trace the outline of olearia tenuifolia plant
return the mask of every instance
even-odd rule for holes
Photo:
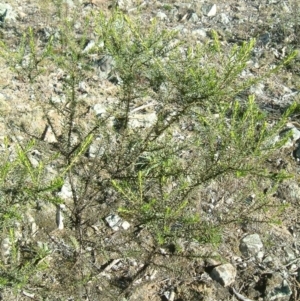
[[[34,105],[42,111],[47,130],[51,130],[53,140],[45,140],[45,130],[33,128],[16,120],[10,122],[11,136],[24,135],[24,141],[17,143],[14,160],[2,160],[1,182],[5,192],[17,190],[19,197],[9,198],[6,193],[1,206],[6,213],[1,218],[2,231],[13,228],[13,221],[19,219],[21,206],[29,207],[37,199],[57,205],[64,202],[57,194],[67,182],[70,188],[69,198],[66,202],[68,219],[67,239],[56,248],[60,250],[60,265],[53,264],[50,270],[62,280],[53,291],[53,296],[84,298],[82,292],[95,291],[98,298],[118,298],[131,287],[133,280],[126,287],[118,286],[118,281],[104,282],[105,289],[97,290],[98,267],[89,256],[99,254],[108,261],[118,258],[128,259],[129,255],[143,261],[144,267],[154,265],[153,260],[162,249],[175,244],[175,251],[166,254],[175,260],[186,255],[181,241],[217,248],[222,241],[222,235],[229,223],[241,223],[255,218],[258,211],[266,222],[273,220],[265,213],[275,206],[267,195],[261,195],[256,202],[246,205],[247,192],[259,189],[259,183],[265,178],[274,186],[288,176],[282,172],[275,174],[270,171],[265,163],[267,158],[284,145],[288,136],[274,142],[294,108],[293,104],[276,122],[269,122],[270,116],[260,108],[253,96],[240,100],[235,96],[277,71],[296,57],[293,53],[259,78],[242,79],[240,75],[246,68],[255,46],[254,39],[239,45],[234,45],[228,50],[223,47],[213,30],[211,42],[204,44],[185,42],[179,32],[163,29],[155,18],[147,25],[137,16],[132,18],[116,9],[110,15],[104,13],[85,15],[75,12],[59,12],[58,30],[43,43],[36,36],[33,29],[29,28],[21,39],[17,50],[13,51],[1,41],[0,55],[34,92]],[[214,181],[223,183],[224,179],[233,183],[237,179],[244,183],[232,210],[205,211],[201,193]],[[111,212],[130,222],[129,231],[120,232],[120,243],[96,232]],[[55,99],[42,91],[41,77],[53,75],[59,69],[60,99]],[[99,70],[96,65],[106,59],[112,62],[108,76],[100,83],[93,79]],[[138,109],[142,120],[146,115],[145,108],[151,108],[152,120],[141,125],[134,123]],[[33,146],[44,155],[35,167],[28,155]],[[114,86],[115,92],[108,102],[99,96],[106,94],[103,82]],[[80,87],[87,81],[97,97],[92,98]],[[54,251],[48,248],[34,253],[39,259]],[[49,178],[45,168],[50,165],[56,169],[55,177]],[[93,108],[98,104],[103,105],[103,113],[96,115]],[[144,244],[143,232],[148,234],[149,244]],[[71,265],[77,272],[70,274],[66,269]],[[4,226],[4,219],[11,221],[9,226]],[[27,276],[27,287],[33,284]],[[85,50],[92,38],[92,46]],[[3,287],[8,284],[3,276]],[[15,177],[14,181],[7,180],[10,176]],[[34,262],[28,261],[27,268]],[[278,206],[278,214],[283,206]],[[78,31],[78,22],[82,25]]]

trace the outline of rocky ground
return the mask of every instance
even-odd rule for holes
[[[32,277],[38,279],[39,286],[28,285],[18,290],[0,284],[2,300],[20,300],[177,300],[203,300],[207,301],[236,300],[281,300],[300,300],[300,226],[299,151],[300,127],[299,116],[296,111],[285,128],[293,133],[290,142],[270,159],[268,163],[291,174],[291,178],[282,182],[273,194],[274,202],[289,206],[282,216],[282,224],[268,225],[264,223],[234,224],[227,227],[220,246],[213,247],[190,242],[183,237],[177,241],[186,255],[175,259],[171,246],[149,252],[153,246],[146,228],[133,231],[131,221],[122,220],[115,212],[111,212],[107,203],[98,205],[85,214],[94,217],[86,229],[86,247],[82,251],[76,244],[74,230],[68,226],[68,210],[73,207],[68,203],[73,191],[69,182],[64,184],[59,196],[66,200],[66,206],[43,205],[42,209],[33,208],[24,213],[22,223],[15,225],[16,236],[24,249],[39,247],[46,250],[47,256],[42,257],[48,266],[47,270],[38,270]],[[80,1],[64,0],[63,4],[69,11],[78,10],[82,15],[104,11],[108,13],[117,6],[128,15],[135,16],[140,13],[144,22],[149,22],[156,16],[161,27],[178,30],[183,41],[197,40],[203,43],[210,40],[212,28],[218,33],[223,47],[238,44],[255,37],[257,41],[252,61],[245,77],[258,76],[274,66],[294,49],[300,49],[300,8],[295,0],[283,1],[270,0],[246,1],[150,1],[102,0]],[[0,57],[1,70],[0,79],[1,141],[3,149],[5,135],[10,135],[12,144],[23,139],[22,132],[15,129],[14,124],[23,124],[27,131],[49,143],[56,143],[56,136],[51,131],[40,106],[36,105],[31,87],[21,77],[14,74],[4,59]],[[27,27],[32,26],[42,45],[55,30],[55,5],[50,1],[8,1],[0,3],[1,39],[13,50]],[[299,101],[299,69],[300,51],[297,58],[279,73],[252,87],[246,94],[254,94],[261,108],[278,117],[293,101]],[[112,63],[110,57],[101,57],[89,79],[80,83],[79,91],[92,109],[86,116],[86,124],[96,116],[106,112],[118,93],[118,80],[111,75]],[[237,191],[244,185],[242,180],[222,179],[211,183],[201,191],[202,208],[214,222],[214,212],[221,210],[234,210],[233,198],[238,197]],[[155,122],[154,100],[145,99],[131,111],[130,127],[146,127]],[[39,79],[40,90],[46,98],[61,102],[63,97],[59,70],[53,70]],[[9,263],[5,261],[11,254],[11,245],[5,228],[0,236],[2,257],[1,266]],[[31,162],[38,162],[43,155],[39,151],[31,152]],[[96,156],[98,146],[97,141],[89,148],[90,156]],[[148,252],[130,255],[128,250],[140,250],[141,245]],[[60,129],[60,121],[53,111],[52,122]],[[94,218],[95,210],[101,210],[104,219]],[[250,203],[257,197],[248,190]],[[268,186],[268,182],[258,185],[262,191]],[[74,261],[72,256],[76,253],[84,254]],[[49,174],[54,173],[53,167],[48,167]],[[139,249],[134,238],[139,237]],[[65,220],[59,218],[63,211]],[[186,135],[183,129],[178,135]],[[146,260],[151,253],[151,261]]]

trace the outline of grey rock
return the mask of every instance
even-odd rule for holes
[[[15,21],[17,16],[17,13],[15,12],[10,4],[4,4],[0,3],[0,23],[2,23],[6,21]]]
[[[174,6],[178,8],[188,9],[191,8],[191,3],[185,2],[178,2],[174,3]]]
[[[195,23],[199,21],[199,18],[197,14],[196,13],[192,13],[189,19],[189,21]]]
[[[294,251],[288,246],[287,245],[284,249],[284,251],[286,256],[285,261],[286,259],[286,263],[288,263],[295,259],[296,257]]]
[[[300,145],[299,143],[293,152],[293,156],[298,162],[300,159]]]
[[[281,199],[286,200],[290,202],[299,202],[300,198],[300,189],[298,183],[294,181],[288,181],[290,182],[283,183],[279,185],[277,192],[278,197]]]
[[[296,278],[299,283],[300,281],[300,266],[298,269]]]
[[[5,9],[5,11],[0,14],[0,22],[3,23],[4,23],[7,13],[7,9]]]
[[[246,257],[249,257],[257,255],[262,249],[263,247],[263,243],[262,243],[259,235],[257,234],[251,234],[253,235],[248,235],[241,240],[240,246],[240,250],[242,254]]]
[[[258,42],[258,44],[261,46],[266,46],[270,43],[271,39],[270,34],[267,32],[263,34],[259,37]]]
[[[124,229],[125,230],[129,229],[130,225],[130,223],[126,221],[123,221],[121,217],[116,214],[112,214],[108,216],[105,219],[108,224],[114,231],[118,231],[120,228],[120,227]]]
[[[41,29],[41,32],[45,41],[47,41],[52,37],[57,40],[61,38],[61,34],[59,30],[57,28],[47,27],[43,27],[45,28]]]
[[[286,280],[282,278],[282,276],[278,273],[274,273],[267,281],[266,285],[264,301],[286,301],[290,300],[290,295],[291,297],[292,293],[291,289]]]
[[[282,147],[283,148],[289,148],[295,146],[295,144],[300,138],[300,132],[292,123],[288,123],[287,126],[287,128],[283,130],[279,133],[279,135],[274,138],[274,143],[276,143],[288,135],[289,135],[289,139],[287,141]],[[298,149],[300,145],[299,142],[297,146],[296,144],[296,149],[294,150],[294,154],[293,154],[295,158],[300,158],[300,150],[298,150]]]
[[[173,22],[177,22],[178,18],[178,9],[175,7],[173,7],[169,12],[168,14],[169,16],[170,21]]]
[[[223,24],[227,24],[230,23],[230,19],[229,18],[225,13],[221,13],[220,15],[220,19],[219,17],[221,23]]]
[[[104,79],[108,79],[111,75],[113,69],[115,65],[115,63],[112,56],[108,55],[106,55],[100,59],[97,63],[100,72],[99,73],[99,78],[103,80]]]
[[[212,279],[214,279],[225,287],[229,286],[230,285],[235,281],[236,273],[236,269],[232,264],[228,263],[217,266],[213,269],[210,275]]]

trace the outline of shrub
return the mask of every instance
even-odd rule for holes
[[[244,200],[262,178],[270,179],[273,186],[287,175],[282,173],[274,174],[267,167],[265,160],[287,140],[272,142],[284,126],[293,106],[271,127],[268,114],[261,109],[252,96],[242,102],[235,97],[263,78],[240,79],[240,74],[246,68],[256,41],[252,40],[238,47],[234,45],[229,52],[224,51],[215,32],[209,44],[184,43],[176,31],[161,30],[155,19],[149,26],[116,10],[109,17],[103,14],[85,17],[78,15],[60,19],[57,30],[42,42],[31,28],[23,35],[17,50],[13,51],[2,42],[1,55],[21,79],[29,85],[33,94],[32,102],[43,114],[45,128],[32,128],[31,124],[14,120],[10,122],[12,136],[21,134],[25,137],[13,152],[18,156],[13,160],[7,159],[2,166],[1,183],[2,203],[1,230],[5,233],[12,230],[21,210],[32,208],[36,200],[47,201],[55,205],[65,202],[67,208],[68,230],[62,246],[53,238],[60,260],[47,264],[48,273],[59,279],[61,284],[53,290],[54,295],[83,297],[85,289],[103,298],[124,294],[144,269],[128,277],[122,286],[121,279],[102,284],[106,287],[98,292],[96,282],[100,267],[92,263],[91,252],[102,254],[103,264],[115,258],[135,258],[147,266],[156,264],[154,259],[164,247],[169,255],[186,256],[185,250],[180,243],[181,239],[201,245],[220,245],[226,224],[233,222],[244,222],[274,205],[266,194],[259,201],[246,207]],[[228,179],[246,178],[243,189],[236,199],[234,209],[219,211],[213,219],[202,207],[201,191],[213,181]],[[91,227],[98,226],[113,212],[131,223],[129,231],[121,231],[118,240],[106,239],[108,232],[90,234]],[[113,97],[107,102],[100,96],[104,93],[93,79],[97,63],[102,64],[105,60],[109,62],[105,80],[114,83]],[[59,99],[48,93],[44,78],[50,78],[59,70]],[[48,256],[48,252],[36,252],[34,256],[23,262],[23,266],[37,267],[36,256]],[[28,156],[33,146],[44,156],[34,166]],[[57,192],[66,185],[70,186],[71,197],[63,200]],[[86,83],[95,91],[96,100],[84,96]],[[268,76],[293,59],[293,54],[264,76]],[[26,284],[30,288],[34,283],[21,268],[18,273],[27,275]],[[49,177],[46,167],[55,167],[54,177]],[[93,43],[89,44],[92,31],[96,33]],[[2,278],[5,287],[9,277],[5,274]],[[101,113],[95,114],[96,105],[100,105]],[[70,264],[76,273],[67,273]],[[50,255],[57,259],[54,246]],[[262,221],[273,220],[264,214]],[[50,130],[53,139],[45,139]],[[40,295],[52,293],[40,291]],[[78,30],[77,21],[82,25]],[[14,198],[9,198],[14,190]],[[77,288],[71,285],[75,281]]]

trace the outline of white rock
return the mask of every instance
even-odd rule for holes
[[[37,232],[38,228],[34,218],[33,217],[28,211],[26,214],[27,223],[30,225],[30,232],[31,236],[35,236]]]
[[[89,157],[94,158],[97,156],[102,156],[105,152],[105,147],[103,147],[103,139],[100,137],[96,137],[98,138],[94,139],[89,148]]]
[[[129,229],[130,225],[127,221],[123,221],[125,222],[122,222],[121,227],[125,230]]]
[[[266,258],[265,256],[265,260],[264,258],[263,263],[268,264],[268,263],[272,263],[273,262],[273,258],[271,256],[267,256]]]
[[[207,35],[206,31],[204,29],[198,28],[193,30],[192,29],[192,34],[196,35],[200,37],[205,38]]]
[[[90,40],[82,52],[82,53],[86,53],[90,51],[95,45],[95,41],[94,40]]]
[[[30,298],[33,299],[34,299],[35,295],[34,293],[29,293],[23,290],[22,291],[22,292],[25,296]]]
[[[31,164],[32,164],[33,167],[37,168],[39,166],[39,162],[34,156],[30,155],[29,154],[28,159],[29,159]]]
[[[286,13],[291,13],[291,11],[287,4],[283,1],[281,2],[282,10]]]
[[[61,189],[61,190],[58,194],[59,197],[65,200],[73,197],[73,195],[70,183],[67,181],[66,180],[64,184]]]
[[[132,4],[130,0],[117,0],[116,2],[117,8],[118,6],[121,10],[125,10],[125,11],[129,9],[129,8]]]
[[[74,8],[75,6],[74,2],[71,0],[65,0],[62,2],[70,7],[68,8]]]
[[[239,263],[241,263],[243,261],[241,257],[237,256],[233,256],[233,260]]]
[[[15,242],[19,240],[23,237],[23,231],[21,223],[16,221],[15,223],[14,221],[14,234]]]
[[[209,17],[215,16],[217,11],[217,7],[216,4],[213,4],[207,14],[208,18]]]
[[[132,128],[142,127],[146,128],[150,127],[155,124],[155,123],[157,120],[157,116],[155,112],[150,112],[152,113],[140,114],[132,114],[129,119],[129,126]]]
[[[87,93],[89,92],[89,88],[87,84],[85,83],[87,82],[81,81],[80,83],[79,81],[78,88],[81,93]]]
[[[166,14],[162,12],[158,12],[156,15],[156,18],[163,21],[163,20],[167,20],[168,18]]]
[[[215,280],[217,281],[225,287],[229,286],[230,285],[235,281],[236,273],[236,269],[232,264],[228,263],[227,264],[223,264],[218,266],[213,269],[210,276]]]
[[[112,214],[105,218],[105,219],[108,224],[114,231],[118,231],[119,230],[119,226],[122,220],[119,216],[115,214]]]
[[[299,139],[300,139],[300,132],[296,127],[292,127],[290,131],[292,132],[291,137],[292,141],[295,142]]]
[[[165,291],[164,294],[165,298],[169,301],[173,301],[175,297],[175,295],[174,291]]]
[[[10,253],[11,247],[11,243],[10,238],[4,238],[2,241],[1,245],[1,249],[2,255],[4,258],[8,256]]]
[[[93,107],[94,112],[95,110],[96,115],[100,117],[101,116],[105,114],[106,112],[106,106],[103,104],[97,103],[99,104],[95,104]]]
[[[262,243],[260,238],[258,234],[251,234],[253,235],[248,235],[241,240],[240,249],[241,253],[245,256],[248,257],[255,256],[261,251],[263,247],[263,243]]]
[[[66,97],[65,99],[65,95],[57,96],[59,95],[53,95],[51,98],[51,102],[56,104],[57,103],[65,103]]]
[[[251,87],[250,89],[250,93],[253,94],[257,95],[258,96],[262,96],[264,95],[264,91],[265,85],[261,83],[259,83],[256,85]]]
[[[288,268],[290,272],[296,272],[298,270],[298,266],[296,264],[292,264],[292,266],[291,264],[289,268]],[[300,269],[299,270],[300,272]]]
[[[60,230],[64,229],[64,226],[63,221],[64,219],[63,214],[64,209],[65,211],[65,206],[64,204],[60,204],[56,206],[56,220],[57,228]]]
[[[22,10],[22,7],[17,8],[19,9],[18,14],[18,18],[22,20],[27,16],[26,13],[25,14]]]
[[[257,260],[261,262],[264,256],[264,252],[263,251],[259,251],[256,256],[256,258],[259,259]]]
[[[230,19],[229,18],[225,13],[221,13],[220,16],[220,20],[222,24],[226,24],[230,23]]]
[[[290,136],[286,143],[281,147],[284,148],[289,148],[294,146],[295,142],[299,139],[300,139],[300,131],[291,123],[287,123],[287,128],[282,131],[281,132],[280,134],[273,139],[273,144],[276,143],[282,139],[285,135],[290,134]]]

